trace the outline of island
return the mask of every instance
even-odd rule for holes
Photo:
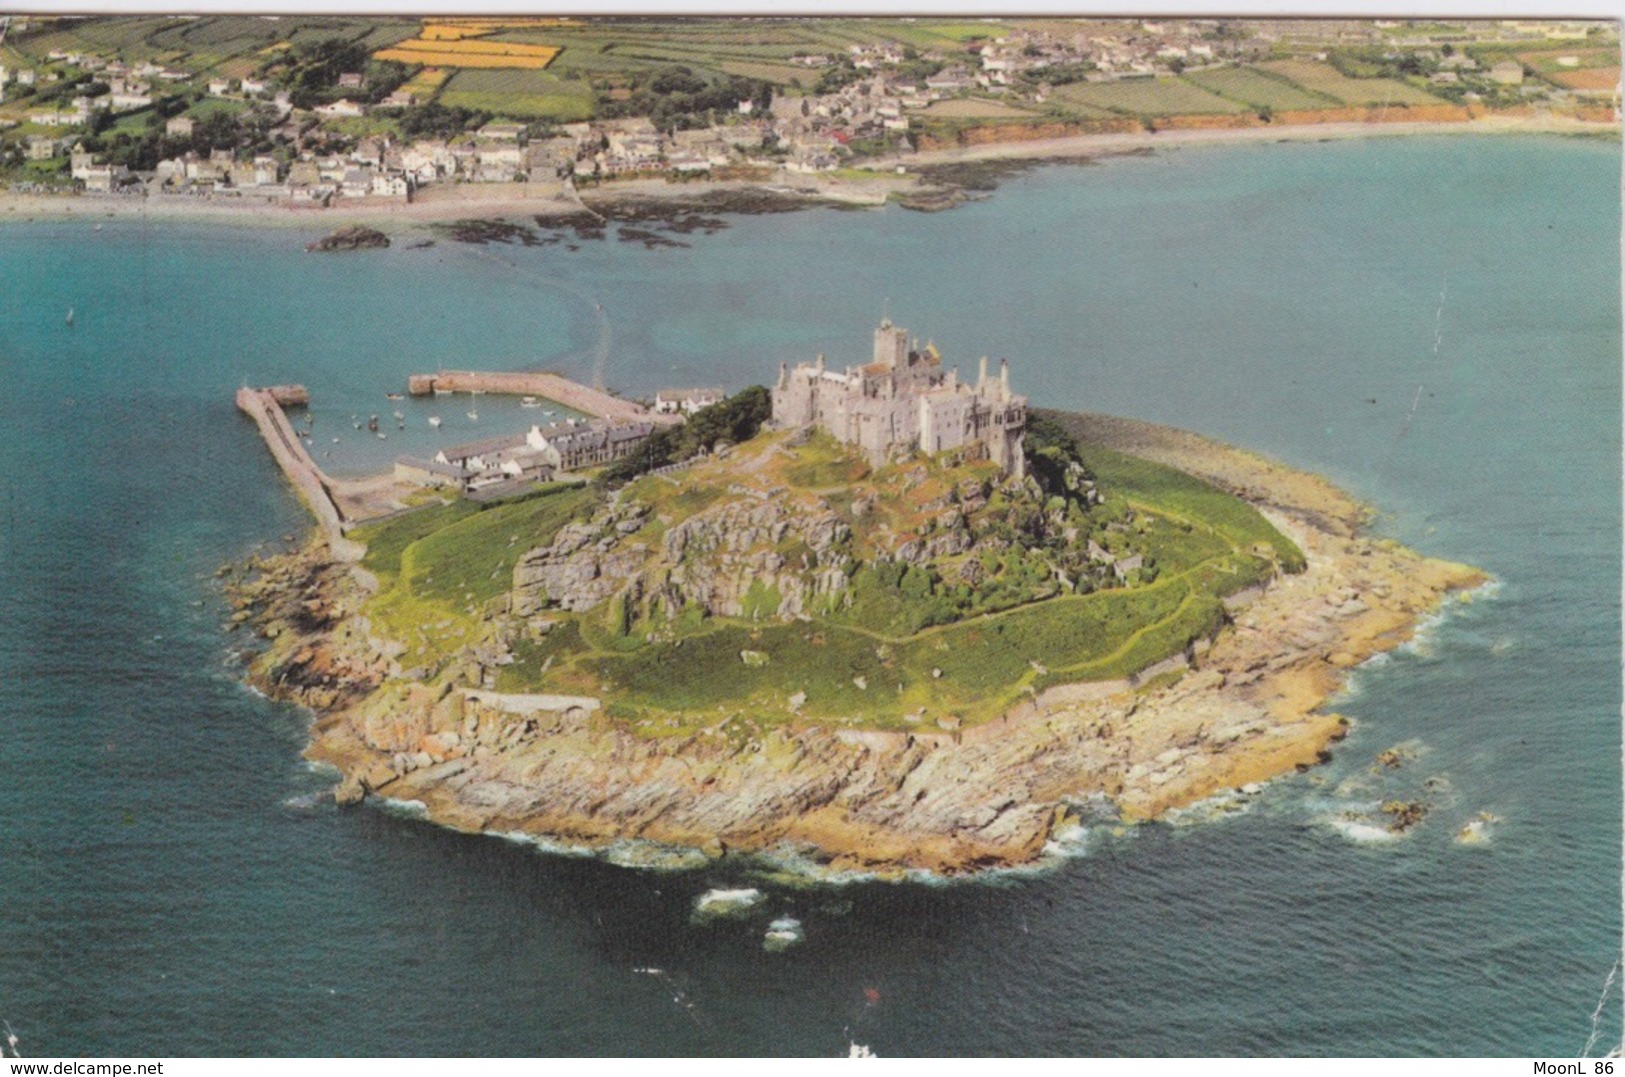
[[[1030,411],[1005,362],[967,376],[889,320],[876,329],[872,356],[838,368],[824,357],[780,369],[777,380],[639,428],[636,440],[494,499],[428,480],[478,476],[458,467],[424,475],[420,507],[367,522],[341,520],[300,549],[254,559],[230,572],[236,620],[265,640],[247,667],[256,687],[315,711],[308,757],[338,769],[341,804],[374,797],[412,806],[447,827],[596,851],[628,863],[697,864],[728,854],[760,855],[813,872],[956,874],[1038,862],[1090,825],[1155,820],[1176,809],[1256,795],[1262,782],[1314,766],[1347,731],[1344,718],[1321,708],[1358,664],[1409,639],[1420,617],[1486,578],[1468,566],[1429,559],[1366,532],[1370,512],[1323,480],[1190,433],[1109,416]],[[558,447],[559,435],[532,432],[484,452],[507,461]],[[1378,823],[1401,829],[1422,817],[1406,804]],[[281,412],[267,390],[252,405]]]

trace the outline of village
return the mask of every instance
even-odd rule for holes
[[[35,28],[26,18],[0,18],[0,179],[23,191],[233,199],[316,206],[411,200],[453,185],[524,185],[556,193],[631,178],[691,179],[827,173],[879,159],[902,162],[922,145],[979,125],[1067,121],[1076,131],[1269,121],[1287,105],[1332,107],[1357,103],[1345,84],[1363,84],[1397,105],[1483,109],[1615,107],[1618,99],[1617,38],[1586,22],[1489,22],[1411,26],[1392,21],[1173,20],[991,27],[986,37],[930,49],[886,38],[782,56],[763,78],[698,73],[680,64],[635,76],[591,81],[583,119],[527,115],[519,97],[508,115],[501,94],[487,94],[479,108],[447,106],[439,71],[375,57],[412,55],[399,49],[335,54],[356,67],[312,76],[273,50],[268,58],[195,70],[175,61],[124,59],[121,49],[52,49],[14,67]],[[1614,67],[1600,66],[1598,44],[1615,44]],[[557,80],[572,92],[586,81]]]

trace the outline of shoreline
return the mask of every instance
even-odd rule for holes
[[[931,171],[998,162],[1009,165],[1054,163],[1137,154],[1156,149],[1252,143],[1293,143],[1453,134],[1482,136],[1532,134],[1618,138],[1619,125],[1556,117],[1500,116],[1492,114],[1468,121],[1358,122],[1093,134],[1045,140],[1000,142],[926,151],[864,162],[872,178],[779,172],[758,178],[672,182],[662,179],[627,179],[577,191],[562,184],[465,184],[429,187],[419,201],[360,200],[326,208],[238,198],[203,199],[183,196],[30,195],[0,189],[0,223],[11,221],[126,219],[220,224],[329,232],[346,223],[366,223],[393,235],[457,221],[540,217],[560,221],[653,204],[680,206],[696,212],[728,212],[728,202],[753,194],[788,209],[822,205],[875,207],[916,197],[925,209],[951,208],[965,197],[963,187],[934,179]],[[904,175],[885,171],[905,167]]]
[[[390,678],[388,644],[370,639],[361,611],[366,581],[316,546],[260,565],[259,580],[236,586],[238,615],[274,638],[249,675],[268,695],[309,705],[317,714],[306,756],[339,769],[338,800],[421,801],[428,820],[456,829],[610,852],[631,842],[654,848],[792,858],[817,875],[954,875],[1033,865],[1081,819],[1093,826],[1104,803],[1116,822],[1144,821],[1322,763],[1348,729],[1342,716],[1322,709],[1358,665],[1407,641],[1450,594],[1481,586],[1488,578],[1474,568],[1430,559],[1362,532],[1370,511],[1323,479],[1187,432],[1137,421],[1071,414],[1066,420],[1097,443],[1201,463],[1203,476],[1256,504],[1304,550],[1309,566],[1301,575],[1280,577],[1232,611],[1232,621],[1193,664],[1176,656],[1126,682],[1089,683],[1049,690],[988,723],[951,733],[889,733],[780,726],[745,747],[710,729],[675,743],[631,734],[600,712],[560,704],[518,717],[487,695]]]

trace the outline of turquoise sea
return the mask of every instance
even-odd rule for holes
[[[108,220],[0,224],[0,1014],[32,1055],[840,1054],[855,1040],[882,1054],[1235,1054],[1574,1055],[1596,1030],[1604,1048],[1621,1040],[1619,986],[1602,990],[1621,949],[1621,364],[1619,143],[1554,138],[1457,136],[1176,150],[1026,172],[981,202],[931,216],[894,208],[730,217],[727,229],[654,250],[634,242],[433,247],[320,257],[301,250],[317,234]],[[442,367],[557,368],[637,394],[671,384],[765,382],[785,359],[858,359],[883,311],[969,368],[981,354],[1010,357],[1014,384],[1037,405],[1133,415],[1217,436],[1327,475],[1381,509],[1380,530],[1429,554],[1482,565],[1498,583],[1432,625],[1418,644],[1360,670],[1340,705],[1355,727],[1328,766],[1277,783],[1243,816],[1093,833],[1078,855],[1048,870],[949,884],[787,885],[731,861],[692,874],[634,870],[440,829],[377,809],[336,810],[300,757],[307,716],[242,688],[215,568],[305,529],[308,520],[230,397],[242,382],[304,381],[316,395],[316,446],[334,472],[359,473],[435,440],[426,413],[443,408],[446,439],[498,432],[522,416],[491,401],[410,404],[403,433],[387,417],[407,373]],[[1361,845],[1327,820],[1392,794],[1429,799],[1434,813],[1405,840]],[[750,885],[768,893],[756,917],[693,924],[693,900],[710,887]],[[778,955],[762,950],[767,920],[788,913],[804,922],[806,940]],[[1503,819],[1482,847],[1457,845],[1454,830],[1482,810]],[[1402,742],[1418,754],[1406,769],[1372,775],[1375,753]],[[380,413],[387,442],[351,426]]]

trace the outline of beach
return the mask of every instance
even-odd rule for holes
[[[563,182],[432,185],[409,202],[391,198],[344,199],[329,208],[238,196],[39,195],[0,191],[0,221],[51,219],[149,219],[304,229],[328,229],[359,220],[386,231],[405,231],[453,220],[532,218],[557,219],[612,213],[622,206],[668,203],[699,209],[738,201],[740,195],[754,194],[777,204],[881,205],[895,198],[934,208],[949,208],[962,193],[952,181],[932,176],[932,171],[959,165],[1076,160],[1183,147],[1455,134],[1470,135],[1553,134],[1618,137],[1618,124],[1589,122],[1558,115],[1539,116],[1491,114],[1463,122],[1349,122],[1093,134],[1033,141],[1009,141],[932,150],[864,162],[876,174],[767,172],[748,179],[623,179],[577,189]]]

